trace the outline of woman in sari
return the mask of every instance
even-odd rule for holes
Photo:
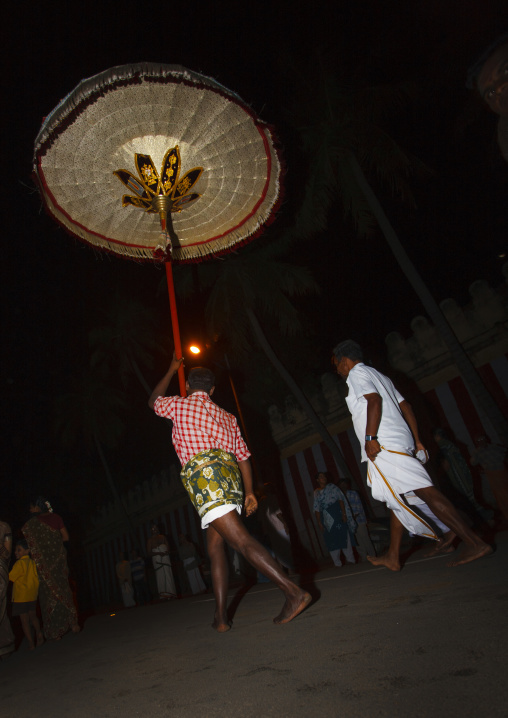
[[[0,658],[5,656],[14,651],[15,645],[15,639],[7,612],[7,590],[9,583],[9,564],[12,548],[12,536],[10,526],[6,523],[0,520]]]
[[[68,578],[67,556],[63,541],[68,541],[69,536],[61,517],[53,512],[50,502],[40,496],[30,507],[31,517],[21,529],[26,539],[32,556],[36,564],[39,580],[39,599],[43,621],[45,638],[58,640],[71,629],[75,634],[80,630]]]
[[[338,567],[342,566],[340,555],[341,550],[349,563],[355,563],[353,548],[356,544],[355,540],[356,524],[348,502],[343,493],[336,485],[329,482],[327,472],[319,472],[317,476],[317,488],[314,495],[314,509],[318,525],[323,534],[325,542],[333,562]]]

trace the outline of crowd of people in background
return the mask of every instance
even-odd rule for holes
[[[54,512],[49,501],[39,496],[30,506],[30,516],[18,532],[23,536],[14,540],[10,526],[0,520],[0,658],[14,651],[16,642],[10,619],[18,620],[29,649],[34,650],[48,640],[60,640],[66,633],[79,631],[77,608],[69,584],[66,546],[70,538],[62,517]],[[459,507],[472,524],[494,525],[494,516],[503,527],[508,519],[508,472],[506,447],[492,444],[486,436],[478,436],[470,456],[441,427],[433,431],[437,449],[434,458],[434,469],[442,472],[441,478],[456,495]],[[154,522],[146,547],[146,559],[137,548],[131,550],[129,559],[124,553],[119,553],[116,573],[121,597],[125,608],[145,605],[155,600],[172,600],[183,595],[195,595],[210,590],[210,580],[206,581],[206,560],[187,536],[180,533],[177,548],[172,551],[169,540]],[[351,564],[376,557],[376,551],[369,532],[369,520],[360,493],[352,488],[351,480],[320,471],[317,475],[313,503],[317,526],[334,566],[342,567],[342,559]],[[260,496],[258,518],[247,527],[258,538],[287,573],[293,572],[299,558],[293,555],[288,524],[275,496],[268,492]],[[235,552],[230,557],[237,574],[247,581],[247,572]],[[483,495],[477,498],[478,482],[473,476],[474,467],[480,470],[483,481]],[[11,606],[8,611],[9,581],[12,585]],[[257,581],[262,582],[267,578],[258,574]],[[427,513],[426,520],[434,518]]]
[[[205,562],[190,539],[183,533],[179,535],[178,550],[172,551],[168,538],[159,531],[159,527],[154,522],[151,526],[151,535],[146,543],[147,559],[144,558],[138,548],[131,549],[129,561],[123,551],[119,553],[115,570],[124,607],[128,608],[145,605],[155,600],[169,601],[186,595],[206,592],[208,589],[204,579]],[[173,564],[176,560],[176,573],[173,572]]]
[[[314,509],[318,526],[324,537],[325,542],[333,562],[338,567],[342,566],[341,551],[348,563],[355,563],[353,548],[356,544],[355,536],[357,525],[352,513],[349,503],[341,490],[334,484],[329,482],[328,472],[319,472],[317,476],[317,487],[314,494]]]
[[[13,542],[11,527],[0,521],[0,656],[7,655],[15,649],[15,639],[7,609],[8,588],[9,582],[13,583],[11,617],[18,617],[30,651],[40,646],[47,640],[59,640],[68,632],[78,633],[80,629],[76,606],[69,582],[66,545],[69,540],[69,535],[61,516],[55,513],[49,501],[39,496],[29,507],[30,515],[19,531],[23,537],[15,540],[15,553],[16,561],[9,572]],[[37,611],[39,605],[42,624]]]
[[[67,556],[69,534],[61,516],[54,512],[50,502],[45,497],[38,497],[29,507],[29,517],[16,534],[22,537],[14,539],[11,526],[0,520],[0,659],[12,653],[18,643],[11,619],[17,619],[29,649],[34,650],[49,640],[60,640],[69,632],[76,633],[80,631],[77,602],[70,583]],[[208,587],[203,579],[204,560],[187,536],[180,534],[177,554],[185,579],[180,581],[177,589],[171,566],[169,541],[153,523],[151,536],[147,544],[147,560],[137,548],[132,549],[129,560],[123,552],[119,554],[115,569],[122,601],[126,608],[147,604],[155,600],[166,600],[207,591]],[[156,591],[150,589],[147,568],[147,561],[154,572]]]

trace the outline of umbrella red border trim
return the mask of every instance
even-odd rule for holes
[[[215,236],[209,239],[185,244],[185,247],[197,246],[210,243],[230,234],[239,228],[255,214],[267,195],[272,173],[272,159],[268,140],[264,131],[262,131],[260,122],[255,122],[255,126],[261,137],[264,145],[267,162],[267,177],[263,191],[258,201],[249,214],[245,216],[241,222],[224,233]],[[154,249],[154,247],[143,245],[138,245],[110,238],[93,231],[75,220],[59,205],[45,180],[45,176],[41,165],[42,157],[40,154],[37,159],[38,167],[37,177],[45,193],[51,201],[53,207],[59,211],[73,226],[81,228],[84,231],[110,243],[119,245],[147,250]],[[84,237],[77,237],[84,241],[88,241]],[[106,248],[96,247],[99,249],[108,249]]]

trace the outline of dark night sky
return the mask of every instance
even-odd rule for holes
[[[506,31],[508,16],[506,3],[483,0],[393,0],[339,0],[320,4],[290,2],[160,4],[150,7],[132,2],[71,5],[60,3],[18,4],[5,19],[10,25],[4,52],[4,178],[3,282],[2,321],[4,340],[3,362],[5,489],[8,515],[18,517],[29,494],[51,485],[51,461],[56,460],[50,426],[52,396],[63,391],[87,350],[87,332],[117,284],[156,307],[161,331],[169,329],[169,312],[159,304],[166,301],[157,291],[162,272],[156,268],[100,255],[66,236],[44,212],[30,177],[33,142],[43,118],[79,81],[111,66],[143,60],[180,64],[210,76],[232,89],[278,130],[288,168],[286,200],[267,237],[276,236],[277,228],[289,226],[301,195],[300,150],[277,80],[283,58],[294,53],[314,63],[317,51],[331,67],[342,65],[353,80],[358,65],[375,81],[414,80],[420,93],[414,110],[392,128],[397,139],[432,168],[432,176],[416,184],[417,210],[405,209],[380,191],[394,225],[438,301],[450,295],[465,303],[469,284],[480,277],[498,285],[502,280],[498,253],[506,248],[508,167],[500,158],[495,142],[495,120],[463,86],[468,65],[491,39]],[[359,241],[343,221],[332,213],[328,233],[296,248],[292,259],[311,268],[322,288],[322,295],[301,305],[304,315],[313,322],[319,360],[316,373],[326,370],[330,347],[341,337],[354,336],[381,354],[385,335],[393,329],[408,335],[410,319],[422,310],[380,237]],[[170,458],[163,431],[149,423],[152,443],[129,441],[123,453],[130,465],[145,468],[147,478]],[[84,481],[69,463],[66,482],[59,484],[63,504],[71,505],[77,483]],[[185,330],[203,331],[198,310],[180,305],[180,320]],[[133,387],[132,412],[149,422],[142,395]],[[165,368],[159,359],[151,381]],[[299,90],[297,75],[289,92]]]

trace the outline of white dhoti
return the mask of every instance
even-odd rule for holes
[[[420,499],[413,492],[405,494],[405,498],[408,504],[417,507],[417,513],[423,513],[430,522],[432,527],[437,527],[443,535],[449,532],[450,528],[443,523],[432,511],[429,506]]]
[[[368,474],[367,479],[370,486],[373,498],[385,503],[389,509],[393,511],[401,523],[412,533],[437,540],[438,538],[433,528],[410,507],[409,503],[419,506],[426,506],[425,502],[413,493],[415,490],[432,486],[432,481],[421,463],[409,453],[383,448],[374,461],[368,460]],[[410,499],[406,499],[405,494],[410,494]]]
[[[162,555],[152,555],[152,560],[157,582],[158,591],[161,598],[165,598],[176,597],[177,593],[170,560],[168,555],[163,555],[168,553],[168,548],[165,544],[161,544],[151,550]]]
[[[125,607],[133,607],[137,605],[134,599],[133,593],[133,589],[131,585],[127,580],[121,585],[122,599]]]
[[[202,592],[206,590],[206,586],[203,581],[200,571],[198,567],[192,567],[196,562],[195,558],[190,557],[183,560],[184,568],[185,568],[190,587],[193,594],[197,594]]]

